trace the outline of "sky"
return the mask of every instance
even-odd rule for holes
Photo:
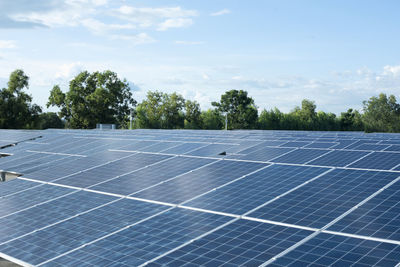
[[[0,0],[0,88],[5,87],[10,73],[16,69],[23,69],[30,78],[29,92],[33,97],[33,101],[45,108],[50,89],[57,84],[66,92],[69,81],[82,70],[97,71],[111,70],[130,83],[134,98],[140,102],[149,90],[158,90],[169,93],[176,92],[189,99],[198,101],[203,109],[211,108],[211,101],[218,101],[224,92],[231,89],[246,90],[254,100],[259,110],[277,107],[285,113],[300,105],[303,98],[316,101],[317,110],[339,114],[349,108],[362,109],[362,102],[382,92],[400,97],[400,1],[340,0],[331,1],[291,0],[184,0],[178,1],[156,0]]]

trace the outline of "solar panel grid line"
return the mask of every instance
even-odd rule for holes
[[[400,163],[398,164],[389,170],[394,170],[400,166]]]
[[[285,250],[281,252],[267,261],[260,265],[259,267],[264,267],[275,261],[277,259],[287,254],[300,246],[313,238],[319,234],[319,231],[315,232],[314,232],[308,236],[301,240],[295,244],[291,246]]]
[[[187,153],[191,153],[191,152],[196,150],[199,148],[196,148],[192,149],[186,152]],[[198,147],[201,148],[205,147],[209,144],[203,144],[205,145]],[[164,153],[162,152],[170,149],[169,148],[167,149],[162,150],[164,151],[160,151],[160,153]]]
[[[8,255],[1,252],[0,253],[0,258],[2,258],[16,264],[26,267],[31,267],[34,266],[21,260],[14,257],[12,257]]]
[[[63,256],[67,255],[84,247],[97,242],[104,239],[116,234],[122,231],[149,220],[153,218],[169,211],[175,208],[176,207],[171,207],[167,209],[159,212],[153,215],[147,217],[134,223],[130,224],[110,233],[107,234],[101,237],[81,245],[81,246],[75,248],[45,261],[40,263],[35,266],[41,266],[57,259]]]
[[[198,240],[211,234],[218,230],[223,228],[239,220],[239,218],[235,218],[225,223],[193,239],[188,241],[181,245],[162,254],[138,266],[139,267],[143,267],[151,263],[168,255],[190,244],[197,240]]]
[[[254,174],[260,171],[272,166],[274,164],[270,164],[270,165],[265,166],[255,170],[242,176],[230,181],[212,189],[196,196],[190,199],[184,201],[177,206],[179,207],[184,204],[200,197],[216,190],[220,188],[224,187],[237,181],[245,178],[250,175]]]
[[[77,192],[78,191],[74,191],[67,193],[63,195],[50,199],[39,203],[37,203],[33,205],[20,210],[18,210],[14,212],[1,216],[0,215],[0,219],[16,214],[30,209],[34,207],[36,207],[44,204],[49,203],[53,201],[67,196],[73,194]]]
[[[222,160],[223,159],[217,159],[217,160],[206,164],[191,170],[180,174],[165,180],[147,187],[140,190],[134,192],[128,195],[128,196],[132,196],[133,195],[141,192],[151,188],[159,185],[173,180],[190,173],[216,163]]]
[[[188,206],[182,205],[177,205],[178,208],[186,209],[190,210],[203,212],[208,213],[214,214],[221,215],[228,217],[240,218],[242,216],[235,214],[229,213],[217,211],[205,209]]]
[[[119,160],[125,159],[132,156],[136,154],[137,153],[131,153],[133,154],[129,154],[126,156],[109,161],[106,162],[83,170],[77,172],[61,177],[58,178],[50,181],[51,182],[55,182],[62,179],[78,174],[94,169],[107,165],[107,164],[115,162]]]
[[[315,232],[321,231],[321,229],[310,227],[293,224],[281,222],[270,220],[257,218],[246,216],[241,215],[240,218],[240,219],[258,222],[276,225],[299,229],[304,230]]]
[[[70,156],[65,156],[67,157],[63,157],[56,159],[52,160],[39,164],[35,164],[35,166],[31,166],[24,169],[20,169],[18,172],[18,173],[23,175],[24,172],[31,171],[42,166],[42,167],[50,164],[53,163],[63,160],[66,160],[72,157]]]
[[[359,161],[372,154],[374,152],[372,151],[367,154],[348,164],[345,166],[343,167],[346,168],[351,165]]]
[[[107,151],[116,152],[135,153],[152,154],[170,156],[178,156],[196,158],[211,159],[215,160],[222,159],[221,157],[217,157],[201,156],[192,155],[180,154],[167,153],[155,152],[147,152],[135,150],[122,150],[110,149]]]
[[[0,246],[8,243],[18,239],[22,238],[31,234],[48,228],[61,223],[77,217],[95,210],[99,209],[103,207],[124,199],[125,198],[118,198],[120,199],[115,199],[106,203],[100,205],[82,212],[76,214],[72,216],[70,216],[66,218],[40,228],[38,228],[32,231],[22,235],[15,238],[13,238],[4,242],[0,243]]]
[[[1,196],[0,199],[4,197],[8,197],[22,192],[29,190],[36,187],[41,186],[44,184],[39,182],[38,183],[36,180],[32,181],[33,182],[37,182],[38,184],[29,188],[19,190],[12,193]],[[28,180],[26,179],[22,179],[19,177],[18,177],[15,179]]]
[[[113,180],[118,178],[122,176],[128,175],[139,171],[147,168],[172,159],[176,158],[178,156],[172,156],[174,157],[167,158],[156,162],[145,166],[128,172],[118,175],[103,181],[96,183],[84,188],[89,188],[105,183]]]
[[[336,168],[331,168],[326,171],[312,178],[293,188],[285,192],[266,202],[261,205],[254,208],[248,211],[242,215],[242,219],[244,217],[248,217],[247,215],[269,204],[283,197],[300,188],[321,177],[333,171]]]
[[[391,244],[400,245],[400,241],[391,239],[381,238],[370,236],[355,234],[341,232],[329,230],[325,230],[321,229],[321,233],[324,233],[333,235],[337,235],[342,236],[355,238],[359,239],[368,240]]]
[[[388,149],[390,149],[395,145],[391,144],[386,148],[381,151],[391,151]]]
[[[294,149],[279,155],[268,160],[267,162],[269,162],[273,163],[272,161],[278,158],[286,155],[292,152],[299,150],[299,148],[294,148]]]
[[[319,156],[317,156],[317,157],[310,160],[302,164],[305,165],[306,165],[311,162],[320,158],[329,154],[333,152],[335,150],[329,150],[328,152]]]
[[[81,157],[87,157],[86,155],[74,154],[62,153],[54,152],[38,151],[30,150],[26,150],[27,152],[34,153],[46,154],[53,155],[62,155],[66,156]]]
[[[334,224],[345,217],[353,211],[367,202],[371,199],[373,198],[389,187],[394,184],[398,181],[400,180],[400,176],[398,177],[387,184],[383,187],[376,191],[372,194],[360,202],[356,205],[351,208],[333,220],[329,223],[322,227],[321,230],[325,230],[327,229]]]
[[[185,141],[170,140],[154,139],[132,139],[114,138],[107,138],[89,137],[75,137],[77,138],[96,139],[118,140],[125,141],[142,141],[161,142],[166,142],[177,143],[181,143]],[[212,144],[231,145],[241,145],[237,143],[231,143],[213,142],[195,141],[191,141],[186,143],[197,143]]]
[[[273,159],[266,161],[251,160],[241,159],[227,158],[223,158],[223,159],[229,161],[260,163],[264,163],[273,164],[278,163],[282,165],[301,166],[319,167],[343,169],[357,170],[378,171],[382,171],[399,173],[400,171],[400,170],[375,169],[362,168],[354,167],[346,167],[322,165],[308,164],[306,165],[302,163],[298,163],[276,162],[272,162]],[[178,156],[196,158],[210,159],[217,160],[222,158],[212,157],[203,156],[199,156],[180,154],[159,153],[155,152],[130,151],[118,150],[113,149],[109,149],[109,151],[117,152],[136,153],[155,154],[171,156]],[[299,148],[286,152],[289,153],[294,151],[298,149]],[[276,157],[279,157],[285,155],[283,154],[280,155]],[[372,153],[374,152],[368,152],[368,155]],[[328,154],[328,153],[321,155],[324,156]],[[353,161],[355,162],[349,163],[352,164],[357,161]],[[322,149],[317,149],[320,150]],[[361,151],[364,152],[366,151]]]

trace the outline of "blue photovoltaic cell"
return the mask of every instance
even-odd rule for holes
[[[31,153],[27,155],[22,157],[17,157],[11,156],[7,158],[13,159],[9,161],[2,161],[1,157],[0,159],[0,169],[10,171],[19,166],[20,165],[32,163],[38,162],[39,165],[41,161],[42,162],[46,162],[47,158],[49,158],[54,155],[50,155],[41,153]]]
[[[304,149],[300,148],[286,154],[280,157],[270,160],[274,162],[285,163],[303,164],[316,158],[322,155],[330,152],[329,150],[311,149]]]
[[[270,220],[318,228],[323,227],[347,211],[384,186],[398,177],[398,173],[388,172],[353,170],[335,169],[304,186],[253,212],[247,216]]]
[[[354,149],[356,150],[360,150],[375,151],[380,151],[384,150],[390,146],[391,145],[374,144],[362,144],[360,145],[355,147]]]
[[[148,187],[195,169],[215,161],[215,160],[201,158],[181,157],[176,157],[154,165],[149,168],[142,169],[134,172],[95,186],[90,188],[92,189],[117,194],[128,195],[144,189]]]
[[[260,163],[230,161],[226,160],[222,160],[212,164],[211,164],[167,182],[143,191],[133,196],[137,197],[171,203],[180,203],[210,190],[263,167],[268,165]]]
[[[83,188],[88,187],[93,185],[107,180],[136,170],[165,159],[170,158],[170,156],[154,154],[139,154],[135,154],[129,157],[115,161],[97,168],[96,168],[76,174],[56,181],[57,183],[66,185],[79,187]]]
[[[35,160],[30,161],[26,162],[22,162],[19,164],[8,168],[7,170],[20,173],[25,173],[25,171],[28,171],[32,169],[37,169],[44,168],[50,164],[54,162],[60,161],[60,163],[67,158],[68,158],[68,156],[54,155],[47,155],[47,157],[41,157]]]
[[[340,143],[336,145],[331,147],[331,149],[343,149],[348,146],[356,142],[356,140],[346,140],[340,139],[340,140],[336,142]]]
[[[359,146],[363,144],[375,144],[379,142],[378,140],[373,141],[375,140],[367,139],[369,140],[359,140],[350,145],[345,147],[345,149],[354,149]]]
[[[297,147],[299,148],[310,144],[312,142],[296,141],[292,141],[281,145],[280,147]]]
[[[384,150],[387,151],[400,152],[400,145],[390,145],[389,147]]]
[[[34,182],[32,182],[20,179],[14,179],[9,181],[1,183],[0,186],[0,197],[3,197],[7,195],[16,193],[20,191],[28,189],[32,187],[42,185],[42,184]]]
[[[149,266],[258,266],[296,243],[312,233],[309,231],[264,223],[245,220],[238,220],[230,224],[165,256],[155,261]]]
[[[101,240],[53,261],[48,263],[47,266],[84,266],[88,265],[95,266],[101,265],[108,266],[137,266],[155,258],[201,235],[214,229],[231,220],[232,218],[224,216],[181,209],[174,209],[169,211]]]
[[[329,230],[376,237],[400,241],[400,182],[395,183],[370,200],[330,227]]]
[[[313,165],[326,166],[343,167],[355,161],[368,154],[370,152],[358,151],[336,150],[333,151],[312,161],[307,164]]]
[[[154,141],[134,141],[130,140],[125,142],[127,143],[126,145],[119,148],[119,149],[123,150],[138,151],[145,148],[159,143],[160,142]]]
[[[348,167],[353,168],[361,168],[372,169],[385,170],[389,170],[395,167],[400,164],[400,153],[382,152],[373,152],[373,153],[354,163],[348,166]]]
[[[71,189],[44,184],[44,185],[30,188],[32,189],[22,191],[18,193],[3,197],[0,202],[0,217],[7,215],[38,204],[42,202],[47,201],[52,199],[75,191]]]
[[[268,147],[272,147],[279,146],[287,142],[283,141],[274,141],[270,140],[272,141],[264,141],[261,143],[245,149],[238,152],[236,153],[241,154],[248,154],[252,153],[261,149],[264,149]]]
[[[44,203],[5,217],[0,218],[0,223],[2,226],[0,229],[0,243],[4,242],[57,222],[68,218],[77,214],[99,206],[116,199],[116,197],[88,192],[82,191],[79,191],[54,200]]]
[[[266,168],[249,176],[197,198],[185,204],[185,206],[189,206],[199,208],[242,215],[247,212],[289,190],[319,175],[329,169],[321,168],[300,166],[280,165],[276,164]]]
[[[197,149],[201,147],[206,146],[206,144],[202,143],[184,143],[175,147],[170,148],[166,150],[162,151],[163,153],[176,154],[184,154],[190,151]]]
[[[399,263],[400,255],[400,246],[388,243],[379,242],[335,235],[321,233],[278,259],[268,266],[289,266],[293,267],[302,266],[355,266],[359,267],[378,266],[395,266]]]
[[[37,180],[46,181],[53,181],[72,174],[102,165],[108,162],[117,160],[134,154],[135,153],[114,152],[106,151],[102,151],[104,152],[94,154],[87,157],[71,157],[61,162],[56,162],[59,164],[52,165],[46,168],[23,175],[25,177]]]
[[[268,161],[281,155],[289,152],[290,151],[294,150],[294,148],[290,148],[272,147],[265,147],[243,156],[235,156],[235,158],[240,159],[246,160],[261,161]],[[242,151],[240,154],[244,154]]]
[[[195,156],[214,157],[224,157],[218,154],[225,152],[229,149],[235,146],[236,145],[220,144],[211,144],[209,145],[192,151],[184,154]]]
[[[42,230],[40,230],[1,245],[0,252],[19,259],[33,265],[36,265],[76,248],[86,243],[97,239],[129,225],[137,222],[164,210],[168,207],[145,202],[141,202],[128,199],[123,199],[65,221],[53,225]]]
[[[180,142],[161,142],[154,145],[148,146],[141,149],[140,150],[140,151],[147,152],[160,152],[168,149],[171,148],[175,147],[181,144]]]
[[[307,148],[329,148],[333,146],[339,144],[336,142],[312,142],[312,143],[304,147]]]

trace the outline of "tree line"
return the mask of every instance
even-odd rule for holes
[[[186,99],[181,95],[175,92],[170,94],[159,91],[149,91],[145,99],[139,103],[134,99],[128,81],[120,79],[116,73],[111,71],[95,72],[82,71],[69,82],[69,88],[64,93],[58,84],[52,88],[46,107],[59,107],[59,112],[43,112],[41,107],[32,102],[32,97],[25,91],[29,89],[29,77],[20,69],[11,72],[7,87],[0,90],[0,128],[7,129],[35,129],[58,128],[87,129],[95,128],[97,123],[117,124],[121,128],[126,129],[130,127],[130,115],[134,118],[133,128],[168,129],[211,129],[215,130],[224,129],[226,119],[228,129],[298,130],[343,131],[390,132],[400,132],[400,105],[393,95],[388,96],[382,93],[363,102],[362,112],[350,109],[338,115],[316,110],[316,105],[314,101],[304,99],[301,104],[288,113],[281,112],[278,108],[264,109],[259,113],[254,100],[245,90],[231,90],[224,93],[218,102],[211,102],[212,108],[202,111],[198,102]]]

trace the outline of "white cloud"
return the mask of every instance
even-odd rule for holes
[[[179,27],[185,27],[190,26],[193,22],[191,18],[197,16],[197,11],[184,9],[180,7],[173,7],[151,8],[149,7],[141,8],[125,5],[113,11],[113,15],[121,19],[125,20],[130,21],[136,24],[140,27],[146,28],[149,27],[155,27],[160,30],[166,30],[170,28]]]
[[[12,49],[17,47],[15,41],[11,40],[0,40],[0,49]]]
[[[176,18],[172,19],[168,19],[163,22],[159,24],[157,30],[160,31],[165,31],[171,28],[179,28],[188,27],[192,25],[193,24],[193,20],[189,18]]]
[[[210,14],[210,16],[219,16],[231,13],[231,12],[230,10],[225,8],[226,9],[223,9],[221,10]]]
[[[126,34],[112,35],[111,38],[114,39],[119,40],[123,40],[130,41],[132,44],[136,45],[147,44],[156,42],[156,40],[151,37],[146,33],[138,33],[140,34],[124,35]]]
[[[90,18],[82,20],[81,24],[95,34],[104,35],[111,31],[119,30],[123,30],[136,29],[135,25],[131,24],[106,24],[98,20]]]
[[[79,62],[73,62],[75,63],[64,64],[59,67],[57,72],[56,72],[55,76],[57,80],[69,80],[75,76],[83,70],[84,68],[83,64]]]
[[[174,42],[176,43],[174,44],[187,45],[201,45],[205,43],[206,42],[200,41],[187,41],[179,40]]]

